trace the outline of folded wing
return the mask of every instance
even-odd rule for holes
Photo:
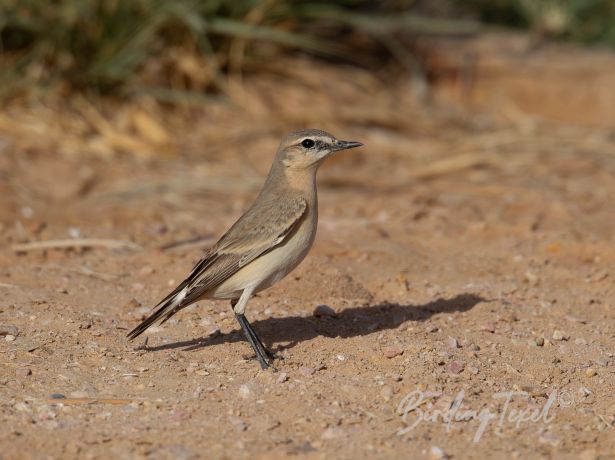
[[[180,310],[202,298],[206,293],[216,288],[241,268],[284,242],[298,226],[305,215],[308,205],[304,198],[297,196],[287,200],[260,200],[243,215],[204,256],[195,266],[186,279],[181,283],[157,305],[155,311],[138,326],[128,334],[129,339],[134,339],[159,319],[162,324]],[[275,216],[266,221],[262,220],[262,216]]]

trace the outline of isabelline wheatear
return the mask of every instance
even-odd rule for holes
[[[236,317],[262,368],[267,368],[274,355],[265,347],[244,315],[247,302],[252,295],[274,284],[293,270],[305,257],[313,244],[317,227],[317,202],[316,173],[323,160],[334,152],[361,146],[360,142],[338,140],[332,135],[320,130],[308,129],[291,133],[282,140],[262,190],[253,204],[203,257],[196,265],[185,280],[160,302],[153,313],[127,335],[133,340],[158,320],[162,324],[180,310],[202,299],[230,299]]]

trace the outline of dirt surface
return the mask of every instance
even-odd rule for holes
[[[611,458],[615,450],[615,320],[615,231],[615,139],[611,132],[525,119],[499,121],[486,114],[469,114],[415,106],[407,83],[385,84],[358,71],[322,65],[321,74],[311,82],[292,74],[245,79],[240,107],[220,103],[173,131],[180,155],[98,157],[46,151],[42,139],[4,141],[0,161],[0,335],[0,458],[141,458],[164,459],[221,458]],[[319,175],[320,224],[316,244],[305,262],[282,282],[251,300],[246,313],[267,345],[283,357],[273,370],[261,371],[225,302],[202,301],[146,333],[147,341],[127,342],[124,335],[189,271],[201,252],[235,220],[255,196],[283,132],[303,125],[328,129],[341,138],[364,141],[365,148],[344,153],[324,166]],[[65,239],[102,238],[136,243],[128,248],[15,249],[14,244]],[[298,60],[295,74],[315,64]]]

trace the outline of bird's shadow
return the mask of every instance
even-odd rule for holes
[[[365,335],[384,330],[395,329],[407,321],[425,321],[437,314],[467,311],[486,299],[473,294],[461,294],[449,299],[440,299],[421,305],[404,305],[384,303],[375,305],[349,308],[343,310],[335,317],[293,316],[281,318],[270,318],[253,322],[253,326],[263,341],[267,344],[274,342],[290,342],[273,350],[292,348],[300,342],[320,336],[345,338]],[[148,352],[180,348],[190,351],[217,344],[244,341],[244,336],[238,327],[233,331],[213,337],[208,337],[147,347]]]

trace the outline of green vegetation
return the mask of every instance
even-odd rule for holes
[[[541,36],[553,37],[582,43],[591,44],[603,43],[615,49],[615,0],[456,0],[455,5],[467,11],[471,11],[483,22],[499,24],[507,26],[528,29]]]
[[[34,87],[67,90],[87,90],[124,95],[148,89],[159,94],[178,89],[199,92],[224,88],[223,72],[241,68],[246,58],[266,66],[266,58],[280,49],[291,49],[365,64],[365,37],[374,45],[368,48],[380,58],[383,50],[395,59],[412,61],[412,55],[402,43],[401,37],[422,34],[463,34],[476,32],[478,24],[470,19],[458,19],[459,15],[484,21],[528,28],[548,35],[586,42],[604,42],[615,46],[614,0],[479,0],[440,2],[446,6],[435,14],[415,0],[384,1],[352,0],[325,1],[290,0],[0,0],[0,98],[15,97]],[[406,62],[408,68],[415,68],[414,63]]]

